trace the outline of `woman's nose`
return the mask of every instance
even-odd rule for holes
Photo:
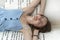
[[[37,15],[37,18],[40,20],[42,17],[39,15]]]

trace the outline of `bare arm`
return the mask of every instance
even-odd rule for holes
[[[26,24],[23,24],[23,28],[24,29],[20,30],[23,34],[23,36],[24,40],[32,40],[32,32],[30,26]]]
[[[32,14],[32,13],[37,5],[39,4],[40,0],[33,0],[29,5],[28,7],[23,8],[23,11],[27,14]]]
[[[35,7],[39,4],[40,0],[33,0],[30,4],[29,6],[31,7]]]
[[[46,3],[46,0],[41,0],[40,6],[41,4],[40,8],[40,12],[38,13],[43,14],[44,14],[45,7]]]
[[[32,40],[32,33],[30,29],[27,30],[26,28],[23,33],[24,35],[24,40]]]
[[[38,38],[39,34],[38,36],[39,30],[35,29],[33,35],[33,40],[38,40]]]

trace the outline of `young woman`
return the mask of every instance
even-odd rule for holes
[[[9,10],[0,8],[0,31],[8,31],[6,30],[11,31],[22,31],[24,36],[24,40],[33,40],[37,40],[37,38],[36,36],[34,38],[34,34],[35,35],[38,35],[39,31],[41,32],[46,31],[44,28],[45,26],[45,29],[47,24],[48,26],[48,19],[44,16],[43,15],[44,10],[45,0],[33,0],[32,3],[30,3],[28,7],[21,9],[15,9]],[[35,15],[36,16],[31,16],[32,13],[36,7],[40,2],[41,4],[41,12],[40,10],[39,14]],[[30,29],[33,28],[34,30],[32,30]],[[34,26],[31,27],[32,24]],[[35,30],[37,29],[39,29],[39,30]],[[33,35],[33,39],[32,36],[32,34]],[[31,32],[33,31],[33,33]],[[41,30],[42,29],[44,30]],[[36,32],[36,33],[35,34],[35,32]],[[35,38],[36,38],[36,39],[35,39]]]
[[[45,17],[43,13],[44,13],[45,4],[45,0],[33,0],[31,4],[30,2],[30,5],[28,7],[24,8],[23,9],[23,16],[22,14],[20,21],[21,19],[22,24],[24,25],[22,30],[19,31],[24,31],[22,32],[26,35],[24,35],[25,39],[23,40],[38,40],[38,36],[39,32],[47,32],[51,30],[51,25],[47,17]],[[38,5],[39,5],[40,3],[41,7],[39,14],[38,12],[37,15],[33,16],[31,16],[31,15],[36,7]],[[32,36],[33,36],[33,37],[32,38]]]

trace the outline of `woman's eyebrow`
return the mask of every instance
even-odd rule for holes
[[[42,15],[40,16],[44,17],[46,16]]]
[[[40,15],[43,16],[45,15]]]

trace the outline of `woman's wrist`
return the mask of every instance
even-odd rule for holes
[[[35,29],[33,35],[38,35],[39,31],[39,30],[36,29],[36,31]]]
[[[36,30],[34,30],[34,32],[32,36],[34,37],[32,38],[36,37],[39,38],[39,32]]]
[[[32,36],[35,37],[39,38],[39,30],[35,29]]]
[[[39,39],[39,35],[37,34],[33,34],[32,36],[33,38],[36,37]]]
[[[33,35],[33,37],[39,37],[39,35]]]

